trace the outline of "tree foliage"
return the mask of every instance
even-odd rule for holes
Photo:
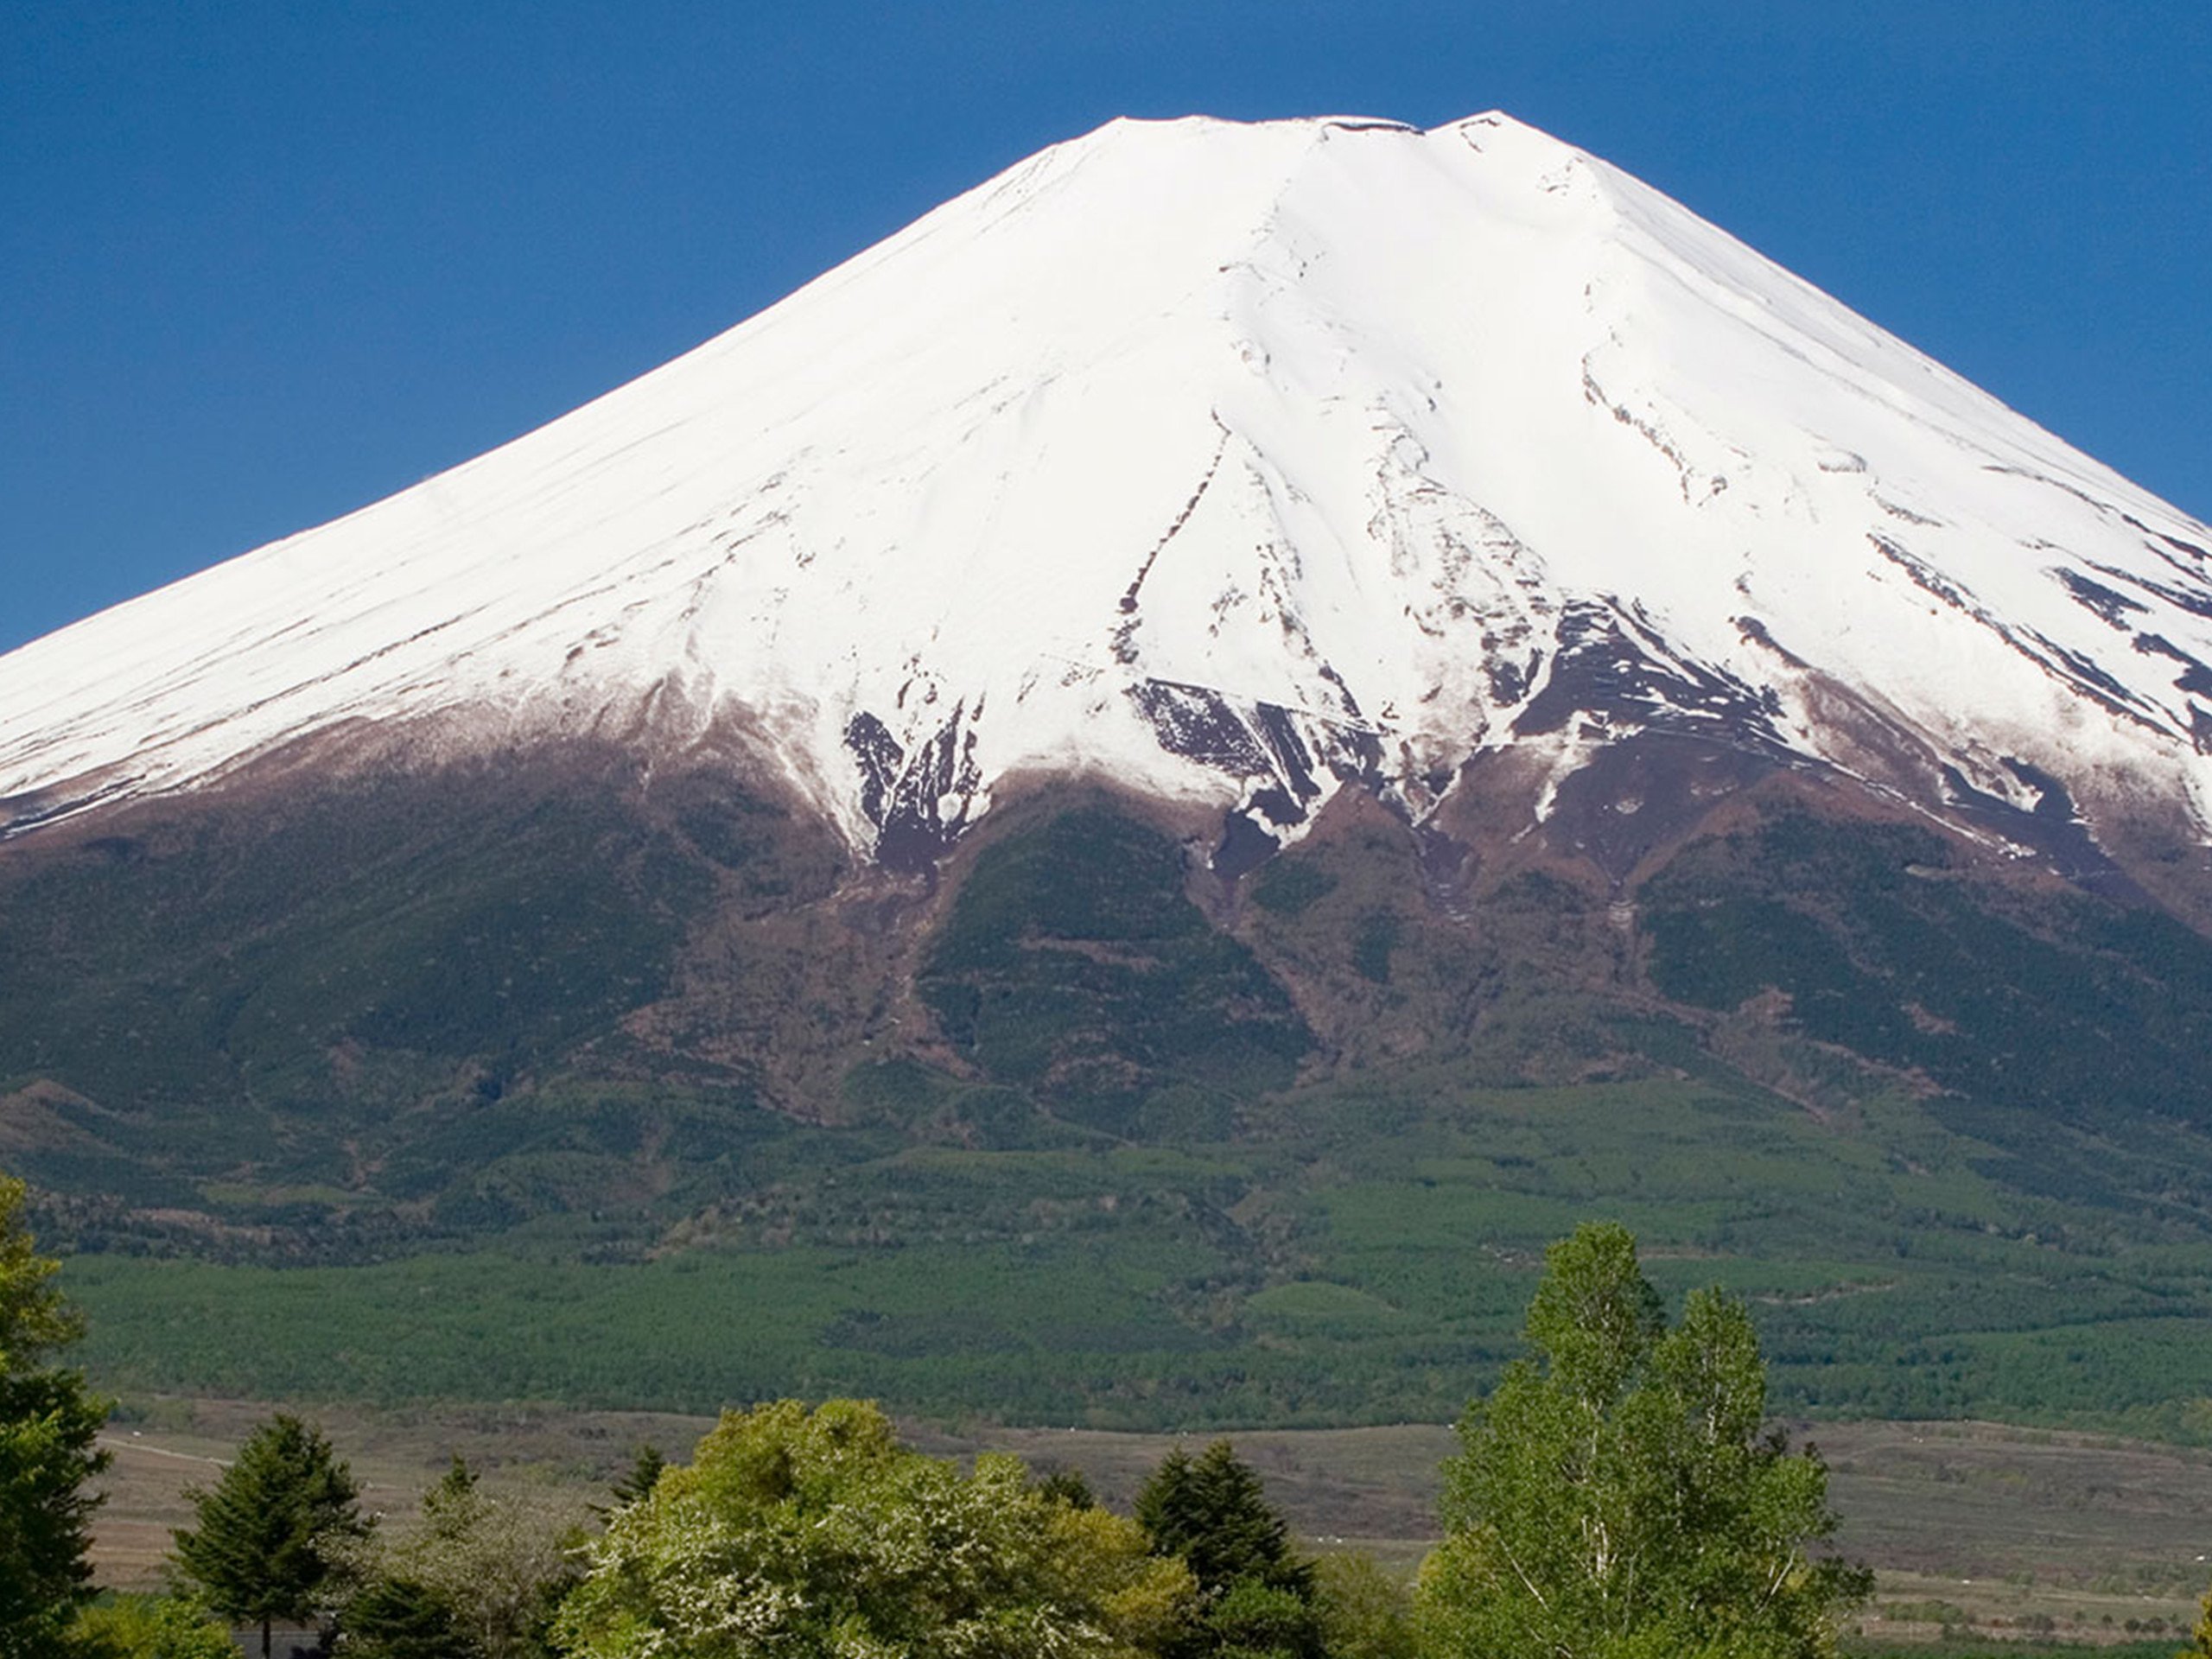
[[[649,1496],[667,1465],[667,1459],[656,1445],[645,1441],[638,1446],[630,1466],[614,1484],[612,1490],[617,1507],[627,1506]]]
[[[221,1613],[262,1624],[264,1654],[270,1650],[270,1627],[276,1619],[306,1619],[323,1611],[343,1591],[352,1551],[372,1524],[359,1513],[358,1484],[322,1433],[294,1416],[279,1413],[252,1433],[214,1486],[191,1491],[198,1524],[175,1532],[175,1560],[182,1574],[203,1589],[210,1604]]]
[[[1322,1631],[1314,1603],[1314,1568],[1293,1553],[1285,1519],[1267,1502],[1259,1476],[1222,1440],[1193,1458],[1179,1447],[1168,1454],[1140,1490],[1135,1513],[1155,1552],[1181,1560],[1190,1570],[1198,1592],[1183,1628],[1167,1644],[1171,1659],[1205,1659],[1216,1655],[1252,1656],[1252,1659],[1319,1659]]]
[[[790,1401],[728,1414],[699,1445],[692,1465],[663,1472],[649,1497],[618,1512],[592,1553],[590,1574],[564,1605],[556,1631],[569,1652],[591,1659],[682,1654],[688,1659],[749,1659],[772,1655],[824,1659],[1114,1659],[1146,1651],[1188,1599],[1191,1580],[1181,1564],[1150,1557],[1137,1526],[1100,1510],[1075,1508],[1039,1491],[1018,1459],[984,1455],[970,1474],[899,1445],[888,1420],[874,1405],[834,1400],[810,1412]]]
[[[1834,1533],[1824,1468],[1815,1452],[1790,1454],[1779,1433],[1764,1433],[1765,1370],[1743,1306],[1715,1289],[1694,1294],[1677,1327],[1668,1331],[1660,1299],[1638,1268],[1634,1238],[1618,1224],[1587,1224],[1553,1247],[1526,1327],[1535,1357],[1517,1362],[1460,1423],[1461,1452],[1445,1465],[1445,1541],[1424,1566],[1419,1593],[1427,1646],[1441,1659],[1808,1659],[1833,1653],[1837,1615],[1866,1593],[1866,1574],[1840,1561],[1808,1557],[1806,1545]]]
[[[635,1448],[630,1464],[611,1484],[612,1503],[589,1505],[591,1514],[602,1522],[613,1513],[648,1496],[668,1465],[666,1458],[658,1446],[649,1442],[639,1442]]]
[[[195,1599],[177,1596],[123,1595],[105,1599],[80,1611],[73,1632],[82,1653],[101,1659],[238,1659],[229,1630]]]
[[[46,1659],[69,1651],[68,1626],[89,1594],[90,1570],[86,1560],[90,1519],[100,1499],[86,1485],[108,1461],[97,1444],[107,1403],[88,1393],[82,1373],[55,1363],[55,1356],[81,1336],[81,1321],[51,1282],[60,1263],[39,1254],[21,1216],[27,1189],[20,1180],[0,1177],[0,1659]]]
[[[349,1602],[345,1620],[345,1649],[349,1659],[480,1659],[480,1650],[464,1635],[454,1608],[437,1588],[397,1574],[381,1574],[370,1580]]]
[[[1418,1651],[1408,1586],[1382,1569],[1370,1554],[1355,1552],[1334,1552],[1319,1557],[1315,1563],[1315,1608],[1319,1620],[1324,1648],[1330,1659],[1414,1659]]]
[[[423,1496],[421,1528],[364,1571],[365,1588],[350,1601],[345,1621],[351,1650],[367,1659],[534,1659],[546,1653],[553,1612],[577,1577],[571,1557],[572,1530],[558,1518],[513,1498],[486,1494],[466,1461],[455,1455],[444,1476]]]
[[[2212,1592],[2208,1592],[2201,1600],[2198,1617],[2193,1628],[2191,1645],[2179,1656],[2177,1659],[2212,1659]]]

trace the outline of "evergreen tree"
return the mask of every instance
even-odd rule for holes
[[[638,1445],[631,1464],[612,1484],[613,1504],[591,1506],[591,1512],[603,1520],[614,1512],[649,1496],[668,1462],[658,1447],[649,1442]]]
[[[419,1581],[397,1577],[380,1577],[353,1598],[346,1609],[345,1652],[350,1659],[478,1659],[479,1650],[461,1630],[454,1610],[435,1588]]]
[[[1066,1465],[1053,1465],[1040,1471],[1033,1481],[1034,1490],[1041,1496],[1074,1509],[1089,1510],[1097,1507],[1097,1501],[1086,1477],[1078,1469]]]
[[[1323,1642],[1314,1600],[1314,1567],[1292,1552],[1287,1522],[1267,1502],[1258,1474],[1222,1440],[1193,1458],[1179,1447],[1172,1451],[1140,1490],[1135,1513],[1156,1553],[1183,1560],[1199,1590],[1190,1619],[1168,1649],[1174,1659],[1200,1659],[1217,1655],[1252,1656],[1252,1659],[1319,1659]]]
[[[1743,1306],[1716,1290],[1693,1294],[1679,1326],[1669,1332],[1658,1296],[1639,1270],[1633,1237],[1616,1224],[1589,1224],[1553,1247],[1527,1323],[1535,1358],[1516,1362],[1460,1424],[1461,1452],[1446,1464],[1445,1541],[1423,1567],[1419,1596],[1427,1650],[1441,1659],[1810,1659],[1833,1653],[1838,1615],[1866,1593],[1866,1574],[1838,1560],[1812,1560],[1805,1546],[1834,1531],[1817,1453],[1789,1454],[1780,1434],[1764,1433],[1765,1370]]]
[[[81,1321],[50,1282],[60,1263],[38,1254],[21,1217],[26,1190],[22,1182],[0,1176],[0,1659],[48,1659],[71,1651],[70,1624],[90,1594],[90,1570],[86,1560],[90,1518],[100,1500],[86,1487],[109,1460],[97,1444],[107,1403],[87,1392],[82,1373],[54,1363],[55,1355],[81,1336]]]
[[[432,1536],[448,1540],[465,1533],[482,1506],[477,1488],[480,1478],[460,1454],[453,1453],[448,1471],[423,1495],[422,1506],[426,1532]]]
[[[277,1414],[250,1436],[215,1486],[189,1492],[199,1524],[174,1533],[175,1561],[184,1575],[203,1588],[212,1606],[232,1618],[260,1623],[264,1659],[271,1650],[271,1624],[276,1619],[308,1619],[343,1591],[347,1554],[368,1535],[372,1523],[359,1512],[359,1487],[321,1433],[292,1415]]]

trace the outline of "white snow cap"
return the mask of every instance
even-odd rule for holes
[[[1280,836],[1353,773],[1420,813],[1451,767],[1485,747],[1564,739],[1525,716],[1573,640],[1611,630],[1649,658],[1729,689],[1787,751],[1847,765],[1853,751],[1823,715],[1839,686],[1979,786],[2022,794],[2008,756],[2066,779],[2092,774],[2190,802],[2209,792],[2196,734],[2212,722],[2212,534],[1626,174],[1495,112],[1424,132],[1381,119],[1118,121],[1020,162],[700,348],[531,435],[338,522],[276,543],[0,657],[0,825],[23,829],[97,800],[191,787],[271,747],[346,721],[440,717],[491,742],[538,730],[632,730],[654,709],[653,742],[682,742],[733,714],[860,847],[894,823],[942,833],[974,819],[1009,772],[1093,771],[1177,798],[1248,806]]]

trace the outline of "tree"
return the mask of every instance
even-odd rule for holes
[[[610,1490],[614,1502],[608,1505],[592,1504],[591,1513],[602,1521],[616,1511],[642,1499],[651,1492],[663,1470],[668,1466],[666,1458],[654,1444],[643,1441],[637,1446],[631,1464],[613,1484]]]
[[[1811,1659],[1834,1652],[1837,1617],[1867,1592],[1864,1570],[1808,1556],[1807,1543],[1832,1535],[1837,1520],[1826,1503],[1826,1470],[1814,1450],[1790,1455],[1780,1433],[1764,1433],[1765,1370],[1744,1306],[1716,1289],[1694,1293],[1673,1332],[1623,1227],[1588,1224],[1547,1252],[1547,1272],[1530,1306],[1526,1334],[1538,1357],[1516,1362],[1487,1399],[1471,1406],[1459,1427],[1462,1451],[1445,1464],[1445,1541],[1423,1566],[1417,1599],[1429,1650],[1465,1659]]]
[[[714,1659],[846,1655],[922,1659],[1033,1659],[1039,1655],[1135,1659],[1169,1626],[1191,1591],[1186,1569],[1148,1554],[1141,1531],[1125,1518],[1062,1503],[1038,1490],[1018,1459],[986,1454],[970,1473],[899,1445],[888,1420],[873,1404],[834,1400],[812,1411],[790,1401],[728,1414],[699,1445],[692,1465],[664,1471],[649,1496],[618,1512],[592,1552],[589,1575],[562,1607],[556,1637],[577,1659],[677,1654]]]
[[[630,1468],[612,1489],[618,1505],[626,1505],[639,1501],[650,1494],[667,1465],[667,1459],[656,1446],[648,1442],[639,1445]]]
[[[82,1322],[51,1282],[60,1262],[39,1254],[21,1216],[27,1189],[22,1181],[0,1176],[0,1659],[45,1659],[70,1651],[69,1626],[90,1594],[89,1522],[101,1499],[86,1487],[109,1460],[97,1445],[108,1403],[88,1392],[81,1372],[54,1363],[54,1356],[81,1337]]]
[[[199,1524],[174,1533],[175,1563],[183,1575],[201,1587],[214,1609],[232,1618],[260,1623],[264,1658],[270,1654],[273,1620],[309,1618],[336,1599],[346,1586],[349,1555],[372,1525],[359,1511],[359,1487],[323,1434],[296,1417],[280,1413],[253,1432],[213,1488],[189,1491]]]
[[[1324,1649],[1331,1659],[1415,1659],[1417,1649],[1408,1585],[1382,1569],[1370,1554],[1355,1552],[1335,1552],[1321,1556],[1315,1563],[1315,1606],[1320,1624]]]
[[[349,1650],[370,1659],[535,1659],[547,1651],[547,1633],[558,1603],[577,1580],[570,1548],[582,1539],[559,1516],[512,1498],[486,1494],[465,1460],[455,1455],[444,1476],[423,1495],[420,1530],[385,1553],[346,1610]]]
[[[1286,1659],[1319,1659],[1323,1638],[1314,1602],[1314,1566],[1292,1553],[1287,1522],[1267,1502],[1258,1473],[1236,1456],[1231,1443],[1221,1440],[1193,1459],[1179,1446],[1171,1452],[1140,1489],[1135,1513],[1155,1552],[1185,1562],[1199,1592],[1185,1628],[1168,1645],[1173,1659],[1233,1654]]]
[[[2178,1659],[2212,1659],[2212,1592],[2208,1592],[2200,1602],[2199,1615],[2193,1630],[2191,1645],[2178,1656]]]
[[[73,1630],[81,1651],[102,1659],[238,1659],[227,1627],[216,1620],[205,1607],[188,1599],[172,1596],[121,1596],[81,1610]]]
[[[351,1659],[479,1659],[479,1651],[461,1630],[454,1611],[435,1587],[404,1577],[384,1575],[374,1578],[347,1603],[343,1652]]]

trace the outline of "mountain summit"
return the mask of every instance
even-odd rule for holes
[[[2197,842],[2212,811],[2212,534],[1618,169],[1495,112],[1424,132],[1382,120],[1116,122],[1013,167],[715,340],[537,432],[334,524],[279,542],[0,658],[0,831],[18,834],[109,802],[200,787],[263,755],[342,734],[349,756],[443,754],[575,733],[738,754],[828,817],[850,847],[895,866],[931,860],[1018,774],[1085,775],[1230,815],[1218,857],[1243,863],[1300,834],[1328,796],[1357,782],[1418,825],[1452,792],[1470,757],[1514,751],[1540,817],[1593,755],[1656,733],[1706,738],[1762,765],[1829,769],[2000,840],[1990,813],[2077,828],[2148,815]]]

